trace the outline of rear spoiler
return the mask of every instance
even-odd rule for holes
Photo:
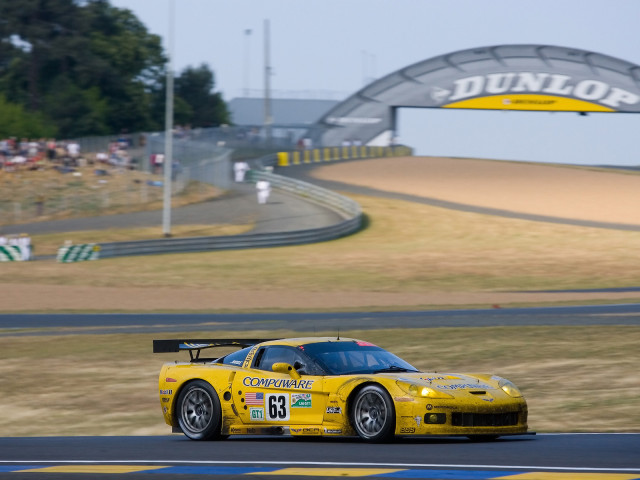
[[[185,350],[189,351],[192,360],[198,360],[201,350],[209,348],[235,346],[233,347],[243,348],[255,345],[264,342],[274,339],[163,339],[161,340],[153,340],[153,353],[162,353],[177,352]],[[196,351],[195,357],[193,351]]]

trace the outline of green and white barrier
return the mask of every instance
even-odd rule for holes
[[[19,261],[23,260],[21,252],[21,248],[18,246],[2,245],[0,248],[0,262]]]
[[[63,263],[69,263],[82,261],[95,260],[99,258],[100,246],[94,243],[89,244],[83,244],[59,247],[57,257],[57,261]]]

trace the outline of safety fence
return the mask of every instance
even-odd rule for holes
[[[162,202],[164,195],[164,175],[161,168],[139,171],[97,163],[71,167],[49,164],[43,166],[43,171],[27,171],[13,172],[4,176],[4,189],[0,194],[0,225],[12,225],[37,221],[102,215],[108,213],[123,213],[143,210],[153,203]],[[172,196],[207,190],[207,184],[223,190],[229,188],[232,181],[231,151],[227,149],[214,149],[207,145],[191,142],[174,146],[174,159],[172,173],[171,192]],[[156,141],[149,140],[149,145],[155,145]]]
[[[65,218],[96,216],[109,212],[126,212],[140,210],[147,204],[162,201],[163,195],[162,182],[155,179],[143,179],[131,172],[105,174],[93,174],[82,177],[71,177],[62,179],[39,190],[34,189],[26,195],[14,199],[4,200],[0,199],[0,225],[13,225],[28,222]],[[184,186],[176,182],[176,190],[183,191]]]
[[[354,159],[376,158],[383,157],[406,156],[412,155],[413,151],[410,147],[400,145],[387,147],[375,146],[348,146],[319,148],[300,151],[286,152],[277,152],[277,166],[282,167],[293,165],[307,164],[325,162]]]

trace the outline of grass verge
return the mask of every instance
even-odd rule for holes
[[[408,202],[353,195],[370,217],[368,228],[354,235],[333,241],[300,246],[201,253],[119,258],[72,264],[55,264],[44,262],[5,264],[2,269],[15,284],[69,285],[154,288],[184,286],[187,278],[189,287],[210,290],[295,290],[299,292],[353,292],[504,291],[574,289],[640,286],[640,233],[624,231],[551,224],[454,211]],[[83,234],[82,239],[108,241],[125,238],[144,238],[152,233],[142,230],[125,231],[108,231]],[[52,245],[62,238],[33,238],[37,254],[40,250],[39,244]]]

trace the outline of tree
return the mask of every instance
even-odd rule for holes
[[[0,2],[0,91],[32,112],[39,112],[59,123],[60,135],[67,137],[114,132],[122,129],[143,130],[151,127],[150,94],[162,76],[166,62],[158,36],[149,34],[144,26],[130,11],[111,7],[107,0],[22,0],[18,2]]]
[[[230,115],[226,105],[222,98],[221,94],[213,92],[215,84],[214,75],[207,65],[203,64],[199,67],[195,68],[191,67],[187,67],[175,81],[175,95],[188,104],[192,110],[192,115],[189,123],[194,127],[214,127],[224,124],[229,124],[230,120]]]
[[[0,94],[0,139],[12,137],[20,138],[24,137],[31,138],[46,138],[55,137],[57,133],[57,128],[41,115],[37,113],[32,113],[26,112],[22,106],[18,104],[8,102],[4,96]]]
[[[151,34],[130,10],[112,7],[108,0],[0,0],[0,91],[12,105],[22,106],[21,116],[38,114],[43,125],[55,125],[59,136],[67,138],[114,133],[122,131],[146,131],[162,129],[164,124],[166,61],[159,36]],[[229,113],[220,93],[214,93],[214,75],[207,66],[188,68],[176,79],[175,122],[200,127],[229,123]]]

